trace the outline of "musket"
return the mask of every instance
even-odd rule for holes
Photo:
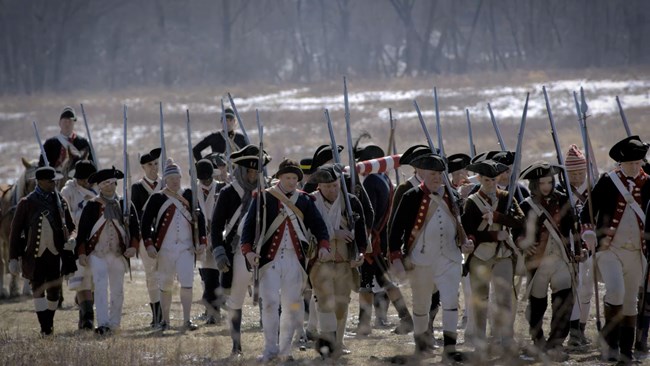
[[[598,176],[598,170],[590,139],[588,135],[587,136],[586,121],[587,116],[586,113],[588,107],[584,98],[584,90],[581,88],[582,103],[578,102],[577,92],[573,91],[574,100],[582,137],[585,151],[589,164],[588,165],[588,179],[590,179],[590,184],[594,184]]]
[[[509,212],[511,208],[514,198],[515,191],[521,195],[518,188],[518,177],[520,172],[521,164],[521,154],[523,142],[523,138],[525,129],[528,105],[529,97],[529,93],[527,93],[526,99],[521,120],[520,125],[517,144],[515,154],[515,160],[512,169],[510,177],[508,193],[508,198],[505,212]],[[513,187],[517,187],[514,190]]]
[[[242,120],[239,114],[233,98],[232,97],[230,92],[228,92],[227,95],[232,108],[235,115],[240,129],[246,141],[246,145],[247,145],[251,142],[250,141],[245,128]]]
[[[187,142],[189,157],[188,161],[190,173],[191,198],[190,207],[192,218],[192,223],[193,241],[195,249],[198,247],[200,237],[199,228],[199,223],[197,211],[198,209],[198,197],[199,193],[197,179],[196,167],[194,163],[193,158],[191,135],[191,130],[189,109],[186,109],[186,120]]]
[[[502,151],[506,151],[507,149],[502,137],[500,129],[493,112],[490,103],[487,103],[487,106],[492,124],[494,129],[497,136],[498,142]]]
[[[461,244],[466,242],[467,236],[465,231],[461,223],[461,219],[460,215],[461,209],[459,201],[454,194],[455,190],[452,186],[449,178],[448,167],[446,163],[446,154],[445,156],[443,141],[439,113],[437,93],[437,90],[434,86],[434,100],[435,106],[436,128],[437,130],[440,155],[445,162],[445,169],[442,173],[444,184],[448,192],[450,200],[452,204],[450,208],[455,217],[457,234],[460,240],[459,240]],[[432,151],[435,151],[433,144],[427,131],[426,135],[429,137],[428,143]],[[427,129],[423,119],[420,118],[421,125],[423,129]],[[418,116],[421,118],[421,114],[418,110]]]
[[[161,172],[160,177],[161,177],[160,184],[161,189],[165,187],[165,180],[161,178],[164,177],[165,166],[167,161],[166,152],[165,140],[164,133],[164,120],[163,113],[162,102],[159,102],[160,118],[160,139],[161,153],[159,161],[160,168]]]
[[[469,152],[471,158],[474,158],[476,155],[476,147],[473,140],[473,135],[470,117],[469,111],[470,110],[466,109],[466,117],[468,129],[469,145],[470,145]]]
[[[390,128],[391,129],[389,141],[389,149],[387,150],[388,154],[397,155],[397,149],[395,139],[396,122],[393,118],[392,113],[392,108],[389,108],[389,112]],[[396,166],[394,170],[396,179],[396,185],[400,184],[399,168]]]
[[[350,130],[350,106],[348,102],[348,84],[347,80],[344,75],[343,80],[343,103],[345,106],[345,131],[347,135],[348,147],[348,166],[353,167],[355,162],[354,159],[354,146],[352,143],[352,133]],[[352,192],[356,192],[357,186],[357,172],[350,168],[350,188]],[[338,145],[334,145],[332,148],[332,154],[334,154],[335,149],[337,155],[339,152]],[[341,164],[341,160],[337,163]]]
[[[88,123],[83,104],[81,103],[80,102],[80,106],[82,114],[84,121],[85,128],[89,144],[91,154],[93,158],[93,161],[97,170],[101,169],[100,168],[99,163],[99,159],[95,151],[91,136]]]
[[[259,112],[256,108],[256,121],[258,129],[259,141],[258,164],[257,194],[256,207],[255,238],[255,252],[259,257],[263,243],[259,242],[262,237],[262,225],[264,224],[261,218],[266,205],[261,202],[265,200],[264,193],[264,189],[265,179],[263,166],[264,166],[263,133],[263,125],[260,120],[259,116]],[[254,305],[259,304],[259,262],[257,265],[253,266],[253,278],[254,280],[252,296]]]
[[[432,153],[436,154],[436,151],[432,142],[432,139],[429,133],[428,128],[426,128],[426,124],[424,120],[420,109],[418,105],[416,100],[413,100],[414,108],[415,108],[421,125],[430,149],[431,149]]]
[[[616,100],[621,118],[628,137],[632,135],[631,131],[629,127],[628,123],[624,110],[620,101],[619,96],[616,96]]]
[[[592,193],[592,185],[595,181],[595,177],[593,176],[594,164],[592,153],[589,148],[590,144],[590,139],[587,124],[587,114],[588,106],[584,97],[583,89],[581,87],[582,100],[580,104],[578,104],[577,94],[574,90],[573,94],[582,134],[583,139],[585,146],[585,151],[587,163],[587,201],[589,218],[591,223],[595,226],[595,222],[593,210]],[[600,307],[598,281],[597,276],[593,276],[593,280],[596,308],[596,325],[599,332],[602,328],[600,316]],[[592,253],[592,273],[598,273],[597,265],[597,261],[595,257],[595,253]]]
[[[54,187],[54,194],[56,198],[56,202],[60,217],[61,221],[63,234],[64,242],[68,241],[70,235],[66,223],[66,219],[65,214],[59,193]],[[36,138],[40,148],[42,156],[43,156],[44,166],[50,166],[44,147],[41,140],[37,125],[35,121],[33,121],[33,126]]]
[[[229,175],[232,176],[232,166],[230,160],[231,152],[232,154],[230,140],[227,123],[225,113],[223,98],[221,98],[221,109],[222,113],[221,118],[223,130],[223,137],[225,146],[226,160],[227,167]]]
[[[345,205],[345,211],[348,227],[354,238],[355,236],[355,224],[356,220],[354,215],[352,209],[348,193],[348,189],[345,180],[345,176],[342,172],[340,178],[340,183]],[[328,126],[333,157],[334,162],[337,164],[342,164],[338,150],[338,146],[335,139],[333,128],[328,109],[324,109],[324,113]],[[357,258],[358,246],[355,239],[353,241],[353,245],[348,245],[348,250],[349,258]],[[356,169],[350,168],[350,174],[351,178],[356,173]],[[354,189],[354,187],[351,182],[351,189]],[[354,168],[354,165],[350,166]]]
[[[124,176],[122,191],[123,205],[122,209],[123,221],[126,236],[125,245],[128,249],[130,234],[129,228],[130,212],[130,199],[128,190],[130,185],[129,182],[130,173],[127,143],[127,107],[125,104],[123,107],[123,162]],[[129,257],[125,259],[128,267],[130,280],[132,281],[132,274]],[[83,106],[82,108],[82,114],[83,112]]]

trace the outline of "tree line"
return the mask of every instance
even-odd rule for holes
[[[132,87],[186,87],[255,82],[274,83],[306,83],[339,78],[343,73],[365,79],[523,69],[614,67],[648,64],[650,58],[650,2],[643,0],[612,1],[606,0],[212,0],[173,1],[168,0],[0,0],[0,94],[27,94],[76,90],[114,90]]]

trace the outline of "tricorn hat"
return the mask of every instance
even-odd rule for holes
[[[316,150],[313,156],[312,161],[311,168],[311,172],[313,172],[320,166],[333,159],[333,155],[331,145],[320,145]],[[341,145],[338,145],[338,152],[340,153],[345,148]]]
[[[624,162],[640,160],[644,159],[648,151],[649,145],[643,142],[637,134],[626,138],[616,143],[609,151],[609,156],[614,160],[618,162]]]
[[[149,152],[140,156],[140,164],[143,165],[155,160],[159,158],[161,154],[161,148],[155,148]]]
[[[232,163],[242,166],[249,169],[258,169],[259,153],[259,146],[251,144],[231,154],[230,159]],[[265,151],[263,151],[263,165],[265,165],[272,160]]]
[[[120,179],[124,178],[123,172],[117,169],[113,166],[112,168],[108,169],[103,169],[96,172],[89,177],[88,180],[89,183],[99,183],[106,180],[111,179]]]
[[[53,168],[49,166],[45,166],[43,167],[39,167],[35,172],[35,176],[33,177],[37,180],[59,180],[64,177],[63,176],[63,175],[59,173]]]
[[[539,161],[532,164],[526,168],[522,171],[519,177],[521,179],[525,179],[529,180],[534,179],[539,179],[545,177],[551,177],[562,172],[563,171],[563,167],[559,165],[553,164],[543,161]]]
[[[279,168],[274,177],[279,178],[281,175],[291,173],[298,175],[298,181],[301,181],[303,178],[303,173],[297,161],[286,158],[279,164]]]
[[[314,184],[325,183],[331,183],[339,179],[342,173],[341,165],[335,164],[326,164],[317,168],[315,172],[310,176],[309,182]]]
[[[444,171],[446,166],[443,158],[436,154],[428,153],[429,154],[424,154],[417,157],[410,162],[410,165],[415,168],[426,170],[439,171]]]
[[[376,145],[368,145],[362,148],[358,148],[355,152],[355,158],[359,161],[365,161],[380,158],[385,156],[384,150],[380,147]]]
[[[97,171],[95,164],[89,160],[80,160],[75,163],[75,167],[67,174],[71,177],[77,179],[88,179],[91,175]]]
[[[211,161],[207,159],[200,159],[196,164],[196,169],[197,177],[200,181],[201,180],[211,179],[213,175],[214,171],[214,169],[213,165]]]
[[[467,154],[460,153],[454,154],[447,156],[448,166],[448,172],[451,173],[465,168],[470,162],[471,158]]]
[[[508,170],[508,166],[498,162],[488,159],[482,161],[470,164],[465,168],[468,170],[489,178],[494,178],[504,172]]]
[[[400,165],[409,165],[412,160],[421,155],[431,153],[431,149],[425,145],[413,145],[406,150],[400,157]]]
[[[312,158],[304,158],[300,160],[300,167],[302,170],[304,174],[309,174],[311,170],[312,164]]]

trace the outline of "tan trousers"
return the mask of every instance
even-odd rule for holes
[[[622,311],[624,316],[637,316],[637,296],[639,291],[639,287],[642,286],[646,262],[639,249],[635,251],[631,250],[612,248],[596,253],[597,269],[599,273],[600,282],[604,282],[606,291],[604,298],[604,302],[611,305],[623,305]]]
[[[320,332],[336,332],[336,340],[338,345],[342,345],[342,341],[345,329],[348,308],[350,301],[350,297],[353,287],[353,280],[352,269],[349,262],[316,262],[310,272],[310,278],[314,295],[316,299],[318,315],[319,328]]]
[[[498,258],[494,257],[486,262],[474,256],[471,261],[469,270],[470,282],[472,293],[472,299],[471,304],[473,311],[475,337],[477,346],[486,341],[486,333],[487,311],[490,288],[491,283],[494,289],[493,293],[495,297],[494,301],[495,307],[493,324],[494,328],[492,334],[497,337],[508,338],[512,338],[514,333],[512,321],[513,275],[513,264],[511,258]]]

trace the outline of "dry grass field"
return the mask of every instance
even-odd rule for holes
[[[547,84],[563,150],[572,142],[582,146],[570,90],[584,86],[587,93],[592,139],[601,170],[612,165],[606,154],[612,143],[625,136],[613,97],[620,94],[632,131],[646,140],[650,138],[650,74],[647,69],[616,70],[582,70],[574,72],[527,72],[371,81],[349,79],[349,84],[353,135],[367,130],[379,146],[386,146],[389,127],[387,109],[391,107],[397,120],[397,146],[401,150],[413,144],[425,142],[413,110],[412,99],[418,99],[435,141],[432,86],[438,87],[446,153],[467,152],[468,146],[464,109],[468,107],[472,116],[475,143],[479,151],[499,148],[484,105],[491,101],[508,147],[513,150],[526,91],[532,92],[525,139],[524,164],[541,159],[555,159],[540,87]],[[184,112],[188,107],[192,116],[194,143],[211,131],[218,129],[219,100],[228,90],[233,94],[252,141],[257,142],[254,114],[257,107],[265,125],[265,147],[274,158],[269,168],[272,174],[283,155],[298,159],[312,155],[317,146],[328,142],[322,108],[331,108],[339,142],[344,142],[342,81],[335,81],[317,85],[249,85],[223,86],[215,90],[128,90],[109,94],[83,91],[67,95],[7,96],[0,98],[0,182],[12,183],[20,171],[20,157],[37,158],[37,148],[31,127],[31,120],[38,120],[42,137],[58,133],[57,118],[64,105],[74,105],[80,117],[79,102],[84,104],[101,165],[121,168],[122,132],[122,103],[129,105],[129,144],[134,180],[141,176],[137,163],[137,154],[148,151],[159,144],[158,102],[162,100],[165,110],[165,131],[168,151],[186,171],[187,159]],[[244,357],[229,359],[231,345],[227,325],[201,326],[197,332],[180,333],[181,313],[177,292],[172,307],[172,330],[161,335],[149,329],[150,315],[143,273],[135,262],[132,281],[125,277],[125,300],[121,332],[104,339],[76,329],[77,309],[73,302],[73,293],[66,289],[64,307],[55,314],[55,336],[41,340],[31,299],[19,298],[0,302],[0,365],[253,365],[264,346],[258,319],[258,311],[248,298],[244,307],[243,335]],[[358,308],[358,297],[353,293],[345,341],[352,352],[335,363],[342,365],[389,365],[392,356],[411,354],[414,348],[412,335],[392,335],[389,329],[374,329],[370,338],[354,338]],[[570,353],[568,364],[600,364],[596,339],[595,322],[591,319],[587,331],[593,345]],[[530,343],[524,316],[525,302],[519,301],[515,335],[523,348]],[[300,351],[296,347],[292,364],[321,364],[314,350]],[[196,274],[193,315],[198,316],[204,309],[199,302],[201,285]],[[521,357],[519,364],[543,364],[544,360]],[[440,351],[422,364],[441,364]],[[436,322],[436,337],[442,339],[440,314]],[[399,321],[392,306],[389,312],[391,322]],[[403,286],[406,301],[410,304],[410,288]],[[464,335],[460,329],[461,350],[472,351],[463,345]],[[85,136],[83,122],[79,122],[76,129]],[[495,354],[494,364],[513,364],[497,359]]]

